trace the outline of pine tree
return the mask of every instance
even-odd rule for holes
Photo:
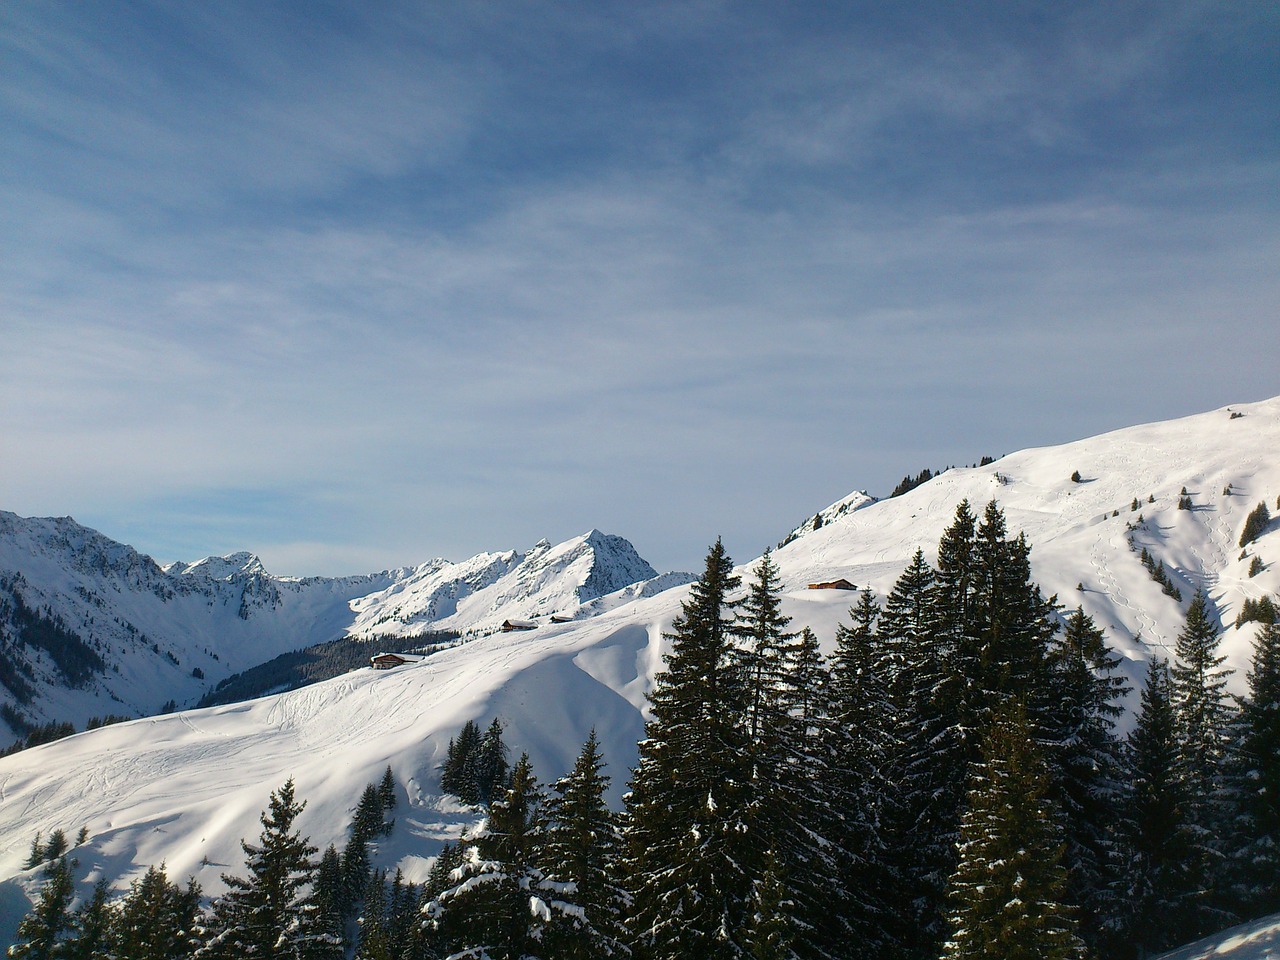
[[[28,856],[24,863],[24,869],[33,869],[39,866],[46,861],[44,845],[42,841],[42,834],[38,831],[33,838]]]
[[[1220,633],[1209,612],[1206,596],[1199,591],[1188,608],[1185,624],[1175,643],[1176,661],[1172,668],[1175,707],[1178,719],[1183,770],[1187,788],[1188,820],[1196,840],[1191,862],[1206,892],[1194,902],[1199,919],[1194,934],[1200,935],[1227,925],[1231,918],[1211,894],[1224,867],[1220,839],[1227,833],[1229,814],[1225,808],[1223,790],[1232,709],[1225,683],[1231,671],[1222,667],[1226,657],[1218,652]]]
[[[150,867],[143,876],[133,882],[120,904],[116,915],[114,945],[119,954],[132,960],[180,960],[192,955],[196,946],[194,932],[200,913],[200,889],[193,879],[185,890],[169,881],[165,866]]]
[[[310,914],[308,925],[313,933],[313,941],[308,950],[308,960],[326,960],[330,957],[341,958],[345,956],[344,944],[346,937],[347,918],[344,911],[347,900],[341,858],[334,845],[330,844],[326,849],[318,864],[311,896],[308,905]]]
[[[732,594],[741,584],[720,541],[709,551],[703,576],[693,584],[668,637],[673,647],[650,695],[651,713],[628,798],[627,872],[634,903],[630,923],[636,950],[649,960],[697,957],[707,960],[735,960],[746,955],[745,932],[749,919],[752,877],[744,865],[754,860],[753,837],[747,833],[746,786],[750,776],[744,716],[747,710],[746,681],[733,645]]]
[[[1114,731],[1128,688],[1123,677],[1116,675],[1122,659],[1108,647],[1102,630],[1079,607],[1069,617],[1051,652],[1053,695],[1051,702],[1048,759],[1056,778],[1054,795],[1071,829],[1067,832],[1064,862],[1068,872],[1068,900],[1081,908],[1078,916],[1081,936],[1095,953],[1109,930],[1113,929],[1123,908],[1115,896],[1115,878],[1120,865],[1115,845],[1120,821],[1126,772],[1120,742]]]
[[[896,825],[893,816],[903,809],[894,772],[899,757],[894,702],[889,692],[893,671],[884,635],[875,630],[880,611],[870,590],[864,589],[850,612],[851,624],[838,626],[830,671],[828,716],[822,732],[826,748],[823,778],[815,784],[806,818],[816,820],[825,843],[811,858],[812,865],[825,868],[824,858],[834,858],[833,868],[820,869],[809,912],[827,950],[841,951],[840,944],[858,944],[861,950],[874,952],[903,937],[901,925],[886,901],[910,902],[897,885],[900,878],[893,870],[888,853],[889,835]],[[894,593],[895,616],[900,616],[904,591]],[[925,563],[922,573],[931,581],[932,572]],[[923,554],[917,553],[917,561],[923,565]]]
[[[71,924],[69,909],[74,891],[70,863],[63,857],[52,862],[45,870],[46,878],[37,901],[18,926],[16,943],[9,947],[8,956],[17,960],[52,960],[59,956],[64,936]]]
[[[611,779],[606,775],[594,728],[583,746],[571,772],[556,782],[548,806],[548,832],[545,851],[546,871],[551,881],[566,885],[561,896],[578,910],[562,915],[547,936],[549,955],[570,960],[586,960],[629,956],[623,920],[628,898],[617,882],[621,837],[616,815],[609,809],[604,796]]]
[[[456,740],[450,740],[441,774],[441,789],[457,796],[465,803],[479,803],[479,791],[476,779],[476,765],[480,748],[481,732],[474,720],[468,720]]]
[[[389,942],[399,948],[398,960],[404,960],[405,951],[411,947],[415,928],[419,925],[418,916],[419,891],[416,885],[406,881],[400,868],[397,868],[387,895],[387,928]]]
[[[242,960],[247,955],[259,960],[293,960],[313,938],[316,932],[305,928],[305,893],[313,878],[316,864],[311,859],[318,850],[295,830],[296,819],[305,807],[305,801],[297,801],[292,778],[269,797],[269,809],[261,814],[262,829],[258,845],[240,841],[246,857],[247,878],[223,875],[228,891],[214,904],[213,932],[205,954],[219,960]]]
[[[1026,707],[1017,701],[1004,705],[994,718],[984,745],[982,760],[974,766],[967,791],[966,808],[960,831],[959,861],[949,891],[951,934],[942,955],[949,960],[1072,960],[1086,956],[1065,898],[1067,878],[1062,859],[1064,849],[1059,814],[1052,804],[1050,774],[1034,743]]]
[[[73,934],[61,946],[61,956],[66,960],[119,960],[120,955],[114,947],[113,926],[115,913],[108,899],[109,883],[104,877],[96,883],[91,897],[76,910],[72,923]]]
[[[391,767],[392,766],[388,765],[379,786],[379,794],[385,810],[389,811],[394,810],[397,804],[397,799],[395,782]]]
[[[775,875],[794,875],[802,866],[812,873],[824,855],[807,821],[819,783],[817,741],[812,735],[814,720],[813,687],[803,689],[802,685],[822,685],[820,656],[813,636],[787,630],[792,619],[781,612],[781,586],[771,552],[767,551],[755,568],[735,626],[746,685],[746,748],[750,774],[744,790],[745,830],[754,838],[751,859],[740,859],[737,864],[757,889],[765,870],[764,853],[771,850],[777,859]],[[798,904],[790,914],[777,917],[775,922],[791,922],[798,927],[788,939],[794,940],[800,926],[812,923],[818,909],[812,898],[796,890]]]
[[[783,869],[773,851],[769,849],[764,858],[764,868],[761,878],[754,883],[750,921],[747,933],[748,955],[752,960],[793,960],[795,946],[796,926],[793,917],[797,907],[791,896],[791,890],[782,877]]]
[[[1227,658],[1218,652],[1220,634],[1208,611],[1206,597],[1202,591],[1196,594],[1187,611],[1185,624],[1177,639],[1175,650],[1176,659],[1172,672],[1186,771],[1193,802],[1207,804],[1218,786],[1226,742],[1226,733],[1231,711],[1225,684],[1231,671],[1221,667]]]
[[[69,843],[65,831],[59,828],[51,832],[43,853],[43,860],[55,860],[63,856],[69,850]]]
[[[395,960],[395,950],[388,927],[387,894],[385,875],[382,871],[376,871],[369,879],[366,887],[360,924],[360,933],[354,960]]]
[[[385,803],[379,788],[370,782],[365,788],[355,810],[350,828],[350,836],[342,857],[343,895],[341,902],[344,919],[349,920],[357,914],[370,880],[371,871],[369,846],[380,836],[386,833],[386,824],[384,820]]]
[[[510,784],[511,773],[506,745],[502,737],[503,727],[499,719],[495,717],[481,739],[476,760],[476,774],[478,798],[479,803],[487,804],[495,797],[502,796]]]
[[[538,946],[546,927],[560,907],[540,865],[545,839],[544,799],[528,758],[524,754],[513,769],[510,786],[504,796],[491,804],[487,820],[473,839],[465,861],[456,872],[461,880],[434,898],[425,909],[429,922],[438,928],[454,957],[487,957],[493,960],[518,960],[541,955]]]
[[[1141,958],[1194,938],[1197,927],[1195,903],[1204,892],[1192,863],[1196,840],[1189,821],[1187,781],[1180,749],[1172,679],[1164,660],[1150,660],[1136,725],[1127,742],[1127,763],[1131,777],[1124,819],[1126,867],[1117,894],[1130,904],[1124,935]]]
[[[954,819],[963,777],[958,738],[959,708],[958,675],[954,668],[955,626],[944,628],[943,602],[939,600],[937,576],[919,548],[889,593],[876,631],[884,659],[890,709],[880,719],[889,724],[891,748],[889,763],[882,777],[892,789],[895,801],[879,804],[877,786],[869,787],[870,797],[854,807],[859,814],[875,808],[881,813],[863,832],[874,842],[882,839],[887,845],[886,868],[894,879],[883,889],[889,903],[898,903],[897,927],[887,927],[909,957],[935,958],[943,932],[943,907],[947,880],[954,868]],[[939,554],[950,558],[950,590],[966,581],[974,523],[965,503],[960,504],[954,526],[944,536]],[[957,608],[968,600],[955,596],[950,600]],[[861,780],[850,790],[866,790]]]
[[[1241,700],[1231,764],[1230,792],[1234,815],[1229,858],[1234,909],[1243,919],[1280,911],[1280,627],[1273,623],[1261,625],[1256,635],[1246,697]]]

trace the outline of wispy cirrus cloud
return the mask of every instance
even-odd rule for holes
[[[0,119],[13,121],[0,190],[12,226],[0,229],[1,406],[6,412],[4,506],[26,512],[73,512],[166,557],[190,550],[191,533],[280,556],[284,572],[317,572],[342,554],[381,566],[577,533],[594,524],[633,536],[657,565],[689,566],[717,531],[740,553],[761,549],[785,524],[860,485],[885,491],[902,473],[1275,392],[1269,365],[1239,347],[1271,328],[1276,297],[1275,156],[1255,150],[1264,128],[1253,112],[1188,127],[1216,99],[1176,66],[1181,56],[1215,50],[1219,75],[1270,62],[1247,31],[1192,4],[1161,17],[1089,5],[1040,23],[831,15],[818,6],[796,8],[819,22],[710,3],[647,16],[617,5],[578,11],[515,4],[493,19],[413,5],[363,12],[140,6],[129,25],[104,24],[79,4],[64,19],[7,7]],[[269,544],[242,541],[255,528]]]

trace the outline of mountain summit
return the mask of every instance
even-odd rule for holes
[[[0,740],[6,724],[13,740],[25,725],[67,720],[81,728],[92,716],[154,714],[164,703],[192,704],[223,678],[282,654],[349,635],[373,641],[447,630],[473,634],[496,631],[505,620],[587,616],[600,610],[581,605],[658,576],[625,539],[594,530],[555,546],[544,540],[529,550],[481,554],[457,564],[438,559],[412,568],[346,578],[272,576],[255,554],[244,552],[158,566],[152,559],[68,518],[25,518],[0,511]]]

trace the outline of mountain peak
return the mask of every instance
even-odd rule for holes
[[[260,575],[267,576],[268,572],[259,557],[247,551],[241,551],[221,556],[210,556],[191,563],[175,562],[164,567],[165,572],[177,576],[199,576],[214,580],[223,580],[239,576]]]

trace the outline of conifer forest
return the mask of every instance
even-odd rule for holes
[[[1280,626],[1261,614],[1245,696],[1230,695],[1216,626],[1202,593],[1190,600],[1172,657],[1151,659],[1141,690],[1129,691],[1107,637],[1081,609],[1067,610],[1032,581],[1027,539],[1011,531],[994,501],[977,514],[961,502],[930,563],[919,549],[883,600],[863,589],[825,657],[813,632],[782,614],[777,569],[769,552],[743,577],[717,541],[668,635],[670,651],[649,698],[648,719],[635,770],[611,770],[593,732],[566,776],[544,784],[518,745],[506,743],[501,718],[478,718],[457,732],[440,773],[442,788],[476,809],[478,827],[443,849],[422,884],[372,868],[373,854],[395,815],[399,791],[391,770],[357,798],[345,845],[319,851],[297,827],[306,803],[288,779],[266,799],[259,836],[243,839],[244,864],[224,874],[225,892],[213,898],[157,863],[118,897],[104,878],[89,899],[72,908],[76,865],[63,832],[33,839],[29,867],[44,865],[45,882],[8,955],[12,958],[382,960],[979,960],[1140,960],[1234,923],[1280,910]],[[628,780],[622,810],[605,802],[612,776]],[[1137,705],[1132,730],[1122,737],[1117,726],[1130,696]]]

